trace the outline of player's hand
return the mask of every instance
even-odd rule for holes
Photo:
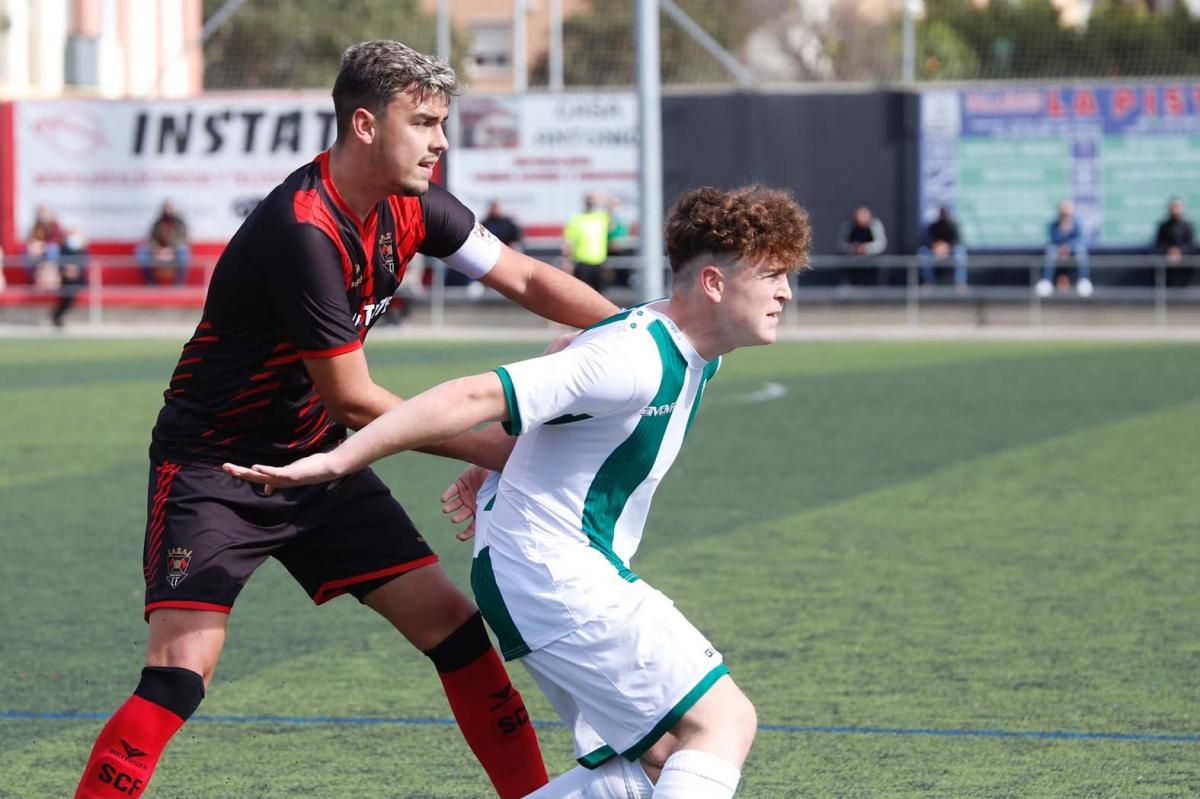
[[[558,352],[564,349],[578,336],[581,331],[573,330],[556,337],[544,350],[543,355],[547,355]]]
[[[341,471],[334,466],[329,453],[320,453],[304,458],[282,467],[255,465],[249,468],[229,463],[223,464],[223,471],[231,475],[250,482],[274,488],[289,487],[327,482],[342,476]]]
[[[475,519],[478,489],[492,472],[475,465],[470,465],[456,477],[454,481],[441,495],[442,513],[450,514],[450,521],[454,524],[468,522],[467,526],[456,534],[456,538],[461,541],[467,541],[475,536]]]

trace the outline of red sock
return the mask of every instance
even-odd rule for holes
[[[519,799],[549,782],[536,736],[520,694],[512,685],[503,664],[494,648],[489,647],[485,653],[463,667],[439,674],[455,718],[468,744],[486,771],[501,799]]]
[[[136,799],[142,795],[167,744],[199,704],[205,692],[201,676],[186,669],[169,667],[148,667],[142,671],[142,678],[134,694],[118,709],[99,734],[76,792],[75,799]]]
[[[85,771],[75,795],[75,799],[128,799],[141,796],[147,785],[163,750],[173,734],[183,725],[184,720],[170,711],[134,694],[113,716],[102,730],[93,748]]]

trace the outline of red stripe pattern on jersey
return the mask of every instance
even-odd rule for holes
[[[336,246],[341,257],[345,283],[348,287],[352,283],[353,263],[339,231],[338,225],[317,189],[298,191],[293,197],[293,208],[296,221],[313,225],[325,233]]]
[[[279,464],[334,446],[346,433],[326,412],[302,359],[335,357],[357,350],[371,325],[384,313],[408,264],[430,235],[431,252],[451,251],[475,222],[469,211],[443,190],[436,189],[436,213],[427,197],[389,197],[369,212],[364,223],[341,197],[329,174],[328,152],[294,172],[259,204],[227,245],[211,277],[203,319],[177,361],[154,432],[152,452],[158,460],[189,464],[218,465],[224,462]]]

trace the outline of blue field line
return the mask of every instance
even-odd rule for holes
[[[758,729],[763,732],[778,732],[796,734],[846,734],[903,736],[1018,738],[1050,740],[1078,740],[1200,743],[1200,734],[1171,734],[1053,731],[1023,731],[986,729],[897,728],[872,726],[845,726],[760,724]],[[189,722],[207,722],[245,724],[269,724],[311,726],[454,726],[456,721],[444,718],[400,718],[357,716],[207,715],[196,715]],[[83,712],[41,712],[8,710],[0,712],[0,720],[59,720],[64,721],[107,720],[111,714]],[[563,723],[555,721],[537,721],[536,727],[561,727]]]

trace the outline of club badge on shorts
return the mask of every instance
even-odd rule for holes
[[[169,585],[174,589],[186,577],[193,551],[185,548],[169,548],[167,554],[167,571],[166,578]]]

